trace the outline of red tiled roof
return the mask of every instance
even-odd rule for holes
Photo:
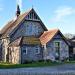
[[[59,30],[60,29],[54,29],[52,30],[46,31],[43,33],[39,39],[40,39],[42,45],[46,44],[48,41],[52,40],[52,38],[56,35]]]

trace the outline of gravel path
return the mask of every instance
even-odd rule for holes
[[[57,66],[45,67],[31,68],[25,68],[11,69],[0,69],[0,75],[75,75],[75,65],[73,64],[69,64],[65,65],[61,65]]]

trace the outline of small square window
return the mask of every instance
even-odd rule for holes
[[[23,54],[27,54],[27,49],[26,47],[23,51]]]
[[[60,46],[60,42],[55,42],[55,46],[58,47]]]
[[[37,47],[36,47],[35,51],[36,49],[36,54],[39,54],[40,53],[40,49],[41,48]]]

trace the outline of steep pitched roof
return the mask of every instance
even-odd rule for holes
[[[57,29],[52,30],[46,31],[41,35],[40,40],[43,45],[45,44],[53,38],[55,34],[60,30]]]
[[[60,31],[59,29],[54,29],[52,30],[46,31],[41,35],[40,40],[42,45],[43,45],[52,40],[57,33],[59,32],[63,37],[62,40],[63,38],[66,42],[67,40],[66,39]],[[66,43],[68,44],[67,41]]]
[[[19,46],[20,44],[23,45],[21,44],[33,45],[37,45],[41,44],[40,39],[35,37],[29,37],[25,36],[27,37],[20,37],[14,41],[9,44],[9,46]]]
[[[33,8],[29,10],[23,14],[19,16],[18,17],[15,21],[13,20],[9,22],[7,22],[9,23],[5,25],[1,31],[2,37],[5,37],[9,35],[13,30],[14,29],[22,22],[25,18],[32,10],[36,13]],[[44,25],[41,26],[43,26],[46,31],[47,29],[43,23],[42,21],[40,22]]]
[[[24,18],[31,10],[28,11],[18,17],[15,21],[13,20],[9,22],[5,25],[1,31],[1,33],[3,36],[4,38],[6,36],[18,25]]]
[[[9,46],[19,46],[22,39],[22,37],[18,38],[14,41],[9,44]]]

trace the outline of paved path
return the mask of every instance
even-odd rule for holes
[[[75,75],[75,64],[68,64],[66,65],[61,65],[57,66],[45,67],[31,68],[25,68],[11,69],[0,69],[0,75],[49,75],[47,74],[52,75],[61,75],[59,74],[64,75]]]

